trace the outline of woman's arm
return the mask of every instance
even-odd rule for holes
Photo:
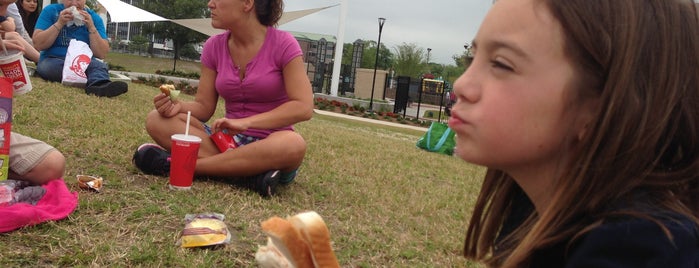
[[[87,11],[83,10],[79,10],[79,12],[84,18],[84,23],[88,30],[89,41],[89,45],[92,52],[94,56],[101,59],[105,59],[108,53],[109,49],[109,44],[107,40],[102,38],[95,24],[91,15]],[[101,30],[104,31],[104,29]]]
[[[228,119],[224,118],[216,120],[212,125],[214,130],[227,129],[237,133],[243,132],[249,128],[260,129],[272,129],[290,125],[300,122],[308,120],[312,117],[313,109],[313,96],[310,82],[306,75],[301,56],[298,56],[290,61],[284,68],[282,72],[285,87],[288,97],[288,101],[274,109],[270,111],[245,118],[239,119]]]
[[[197,90],[194,101],[185,102],[177,100],[173,101],[162,92],[154,97],[154,105],[156,110],[164,117],[173,117],[180,113],[186,113],[190,111],[192,116],[201,121],[204,122],[208,121],[214,113],[216,108],[218,97],[214,87],[216,72],[202,65],[198,89]]]
[[[53,17],[48,14],[53,10],[46,10],[42,11],[39,21],[43,23],[40,25],[50,25],[44,29],[39,28],[35,28],[32,38],[33,44],[36,49],[40,51],[45,50],[51,47],[60,33],[62,28],[70,21],[71,21],[73,17],[68,10],[64,9],[59,12],[57,21],[53,21]],[[37,22],[37,26],[39,26],[40,22]]]

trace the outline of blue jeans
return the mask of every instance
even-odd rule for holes
[[[48,56],[38,62],[36,71],[39,76],[48,81],[62,82],[62,77],[63,67],[65,59],[64,58]],[[93,57],[92,58],[85,72],[87,79],[86,86],[97,85],[110,81],[110,79],[107,65],[100,59]]]

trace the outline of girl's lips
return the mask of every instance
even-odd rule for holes
[[[452,114],[449,119],[448,122],[449,127],[453,129],[456,127],[460,125],[466,124],[469,122],[464,121],[464,120],[454,113],[452,111]]]

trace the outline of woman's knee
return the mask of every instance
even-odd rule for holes
[[[280,142],[286,145],[287,149],[284,155],[290,159],[297,159],[300,163],[305,156],[307,145],[304,138],[296,132],[292,131],[285,131],[281,132],[274,133],[279,135]]]

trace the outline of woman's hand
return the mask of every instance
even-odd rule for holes
[[[162,93],[160,93],[154,97],[154,105],[156,110],[164,117],[169,118],[174,116],[178,114],[181,108],[181,104],[177,101],[172,101],[170,97]]]
[[[66,24],[74,19],[74,17],[70,9],[71,8],[65,8],[59,13],[59,17],[58,18],[57,23],[63,26],[68,25]]]
[[[96,28],[92,19],[92,18],[88,12],[82,9],[77,11],[83,16],[83,21],[85,25],[88,29],[88,31],[96,31]]]
[[[236,119],[221,118],[213,121],[212,128],[214,133],[219,131],[226,130],[228,131],[228,134],[233,135],[244,132],[248,129],[248,124],[244,120]]]

